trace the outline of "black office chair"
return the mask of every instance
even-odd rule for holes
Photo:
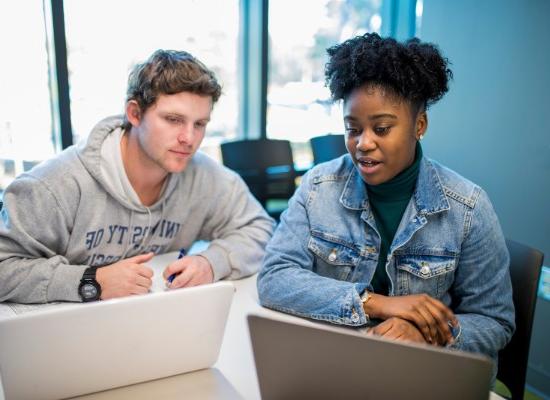
[[[295,188],[296,170],[295,172],[291,146],[289,140],[258,139],[260,140],[241,140],[222,143],[221,149],[223,164],[238,173],[247,184],[251,192],[266,209],[271,216],[278,220],[281,213],[286,207],[286,202],[281,206],[275,207],[268,205],[268,200],[277,199],[287,200],[293,195]]]
[[[516,331],[507,346],[499,352],[499,357],[497,379],[507,386],[514,400],[523,399],[524,395],[527,367],[532,328],[537,296],[538,285],[544,256],[540,251],[514,241],[507,239],[506,243],[510,254],[510,270],[513,292],[513,300],[515,308]]]
[[[345,135],[341,134],[330,134],[311,138],[310,143],[313,155],[314,163],[316,165],[325,161],[329,161],[342,155],[347,152],[345,145]]]

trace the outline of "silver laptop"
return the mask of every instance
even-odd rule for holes
[[[0,321],[0,371],[6,399],[59,399],[179,374],[212,366],[217,360],[235,287],[230,282],[219,282],[213,284],[190,288],[65,307],[52,307],[42,311],[17,316]]]
[[[438,348],[385,340],[340,328],[301,325],[249,314],[248,323],[262,400],[279,399],[424,399],[469,400],[474,399],[487,400],[489,395],[493,363],[486,357]]]

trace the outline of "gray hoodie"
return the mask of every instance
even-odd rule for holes
[[[198,151],[183,172],[169,175],[159,200],[150,207],[143,206],[130,184],[125,174],[120,153],[121,117],[111,117],[100,122],[93,130],[85,143],[67,148],[55,158],[44,162],[18,177],[5,191],[0,228],[0,301],[11,301],[23,303],[39,303],[55,301],[80,301],[78,286],[86,266],[99,266],[111,264],[121,259],[151,251],[158,254],[190,247],[195,240],[210,240],[210,246],[201,253],[212,265],[215,279],[243,277],[256,272],[262,260],[265,246],[273,231],[273,221],[253,197],[240,177]]]

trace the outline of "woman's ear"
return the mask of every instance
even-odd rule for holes
[[[415,133],[417,140],[421,140],[423,138],[428,126],[428,119],[427,114],[425,111],[421,111],[417,116],[415,124]]]
[[[138,104],[135,100],[129,100],[126,104],[126,117],[128,121],[133,126],[135,126],[139,125],[141,118],[141,112],[140,108]]]

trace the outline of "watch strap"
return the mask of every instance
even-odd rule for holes
[[[369,290],[365,290],[361,296],[360,298],[361,300],[363,309],[365,313],[367,319],[370,319],[370,317],[368,313],[366,313],[365,308],[365,307],[368,302],[372,297],[372,295],[367,291]]]
[[[97,267],[88,267],[84,272],[82,278],[82,280],[95,280],[96,278]]]

